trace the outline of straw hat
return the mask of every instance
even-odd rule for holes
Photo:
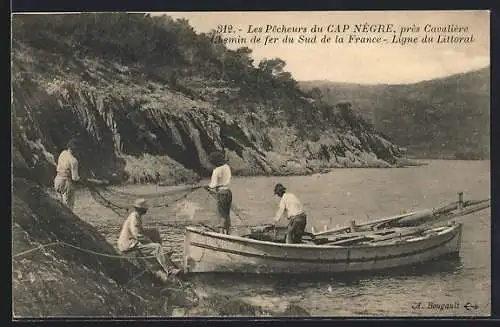
[[[146,200],[142,198],[141,198],[134,201],[133,207],[143,209],[148,209],[148,205]]]

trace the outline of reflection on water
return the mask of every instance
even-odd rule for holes
[[[208,294],[236,295],[255,304],[277,308],[286,301],[298,304],[316,315],[331,316],[368,316],[372,315],[417,316],[490,315],[490,213],[488,209],[460,219],[464,226],[461,251],[459,257],[443,258],[414,267],[372,273],[304,275],[261,275],[203,274],[194,276],[190,279]],[[490,198],[490,161],[432,161],[429,166],[398,169],[338,169],[326,174],[292,177],[235,177],[232,186],[234,203],[238,206],[240,217],[233,216],[233,225],[256,225],[269,223],[278,205],[278,199],[271,194],[275,182],[282,182],[301,199],[307,211],[309,232],[313,226],[319,231],[326,225],[331,227],[344,225],[353,219],[359,222],[398,214],[402,212],[436,207],[456,200],[457,192],[464,191],[464,200]],[[159,228],[166,248],[174,251],[177,258],[182,256],[184,226],[199,223],[210,223],[215,218],[215,202],[201,189],[189,195],[186,203],[173,207],[150,210],[144,224]],[[100,213],[101,218],[90,221],[114,243],[123,218],[111,218],[110,213]],[[442,310],[434,308],[412,309],[415,303],[452,303],[461,302],[459,309]],[[75,208],[83,219],[94,210],[103,210],[96,204],[91,208]],[[478,309],[467,311],[462,306],[468,302],[478,305]]]

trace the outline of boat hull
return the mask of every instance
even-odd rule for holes
[[[237,236],[220,234],[195,227],[187,227],[185,237],[183,265],[185,273],[220,272],[251,273],[333,273],[371,271],[387,269],[417,264],[443,256],[460,252],[462,225],[456,224],[441,229],[424,237],[409,239],[402,241],[395,240],[393,244],[349,246],[338,246],[299,244],[285,244],[254,240]]]

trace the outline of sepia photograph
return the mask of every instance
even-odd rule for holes
[[[490,11],[389,11],[101,12],[16,13],[11,15],[12,318],[19,320],[29,318],[105,318],[284,317],[491,317],[490,52]]]

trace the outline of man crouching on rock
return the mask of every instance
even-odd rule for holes
[[[148,206],[145,199],[137,199],[134,203],[133,210],[126,219],[121,230],[118,240],[118,249],[123,253],[128,253],[133,251],[137,251],[141,257],[154,257],[163,269],[158,271],[157,275],[162,281],[166,282],[169,275],[177,275],[181,271],[172,267],[170,270],[162,250],[161,244],[153,241],[150,237],[146,236],[142,223],[142,218],[148,210]]]

